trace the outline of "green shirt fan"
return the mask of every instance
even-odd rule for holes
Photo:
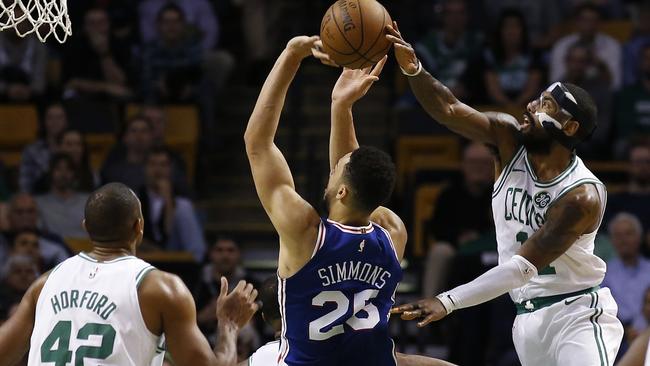
[[[36,35],[41,42],[45,42],[48,37],[52,35],[56,38],[58,42],[63,43],[72,32],[71,27],[71,23],[68,14],[66,0],[0,0],[0,31],[3,31],[14,28],[19,37],[24,37],[32,33]]]

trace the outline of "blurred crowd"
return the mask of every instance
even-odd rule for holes
[[[201,124],[201,145],[213,150],[219,95],[235,84],[258,87],[277,54],[292,34],[317,34],[320,18],[331,1],[273,0],[68,0],[74,35],[63,45],[53,42],[43,44],[33,37],[21,38],[9,31],[0,32],[0,104],[34,103],[40,107],[40,137],[24,149],[17,175],[6,174],[0,163],[0,320],[9,316],[33,280],[73,254],[69,242],[87,237],[80,224],[88,192],[107,182],[124,182],[141,197],[146,224],[144,252],[183,251],[204,265],[195,289],[199,325],[214,340],[214,300],[219,291],[219,277],[225,275],[232,286],[240,279],[253,280],[242,265],[238,242],[226,236],[207,243],[194,201],[199,195],[182,157],[165,144],[166,104],[189,103],[198,106]],[[594,97],[599,109],[598,130],[577,153],[589,160],[625,160],[629,172],[609,194],[608,207],[594,251],[609,264],[605,281],[619,304],[619,316],[626,328],[625,345],[650,324],[650,43],[650,2],[617,0],[388,0],[383,1],[408,41],[414,43],[425,68],[467,103],[508,111],[518,111],[552,81],[566,81],[582,87]],[[492,151],[481,144],[467,144],[463,149],[460,175],[447,183],[438,197],[427,231],[428,253],[417,268],[423,294],[430,296],[471,279],[497,264],[495,235],[490,208],[493,178]],[[506,296],[493,302],[455,314],[433,330],[432,338],[448,346],[450,360],[460,364],[491,365],[517,365],[509,334],[514,311]],[[113,132],[119,137],[99,169],[92,169],[86,138],[89,132]],[[272,333],[259,318],[242,336],[239,348],[243,358]],[[396,110],[421,108],[398,75],[391,83]],[[137,112],[127,120],[107,120],[98,106],[107,103],[123,108],[128,104],[138,104]]]

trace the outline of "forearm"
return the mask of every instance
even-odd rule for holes
[[[110,80],[118,84],[122,85],[126,84],[127,79],[125,73],[111,57],[104,57],[102,60],[102,66],[104,75],[106,80]]]
[[[453,112],[452,106],[459,101],[452,93],[449,88],[436,79],[423,68],[419,75],[408,78],[410,86],[414,94],[426,112],[441,123],[446,124],[447,119],[446,116]]]
[[[274,137],[279,123],[280,116],[288,89],[301,63],[301,59],[285,49],[277,60],[263,86],[253,111],[249,120],[245,135],[246,144],[248,148],[259,146],[269,146],[273,144]]]
[[[341,157],[352,151],[356,150],[359,146],[356,136],[353,120],[352,107],[338,101],[333,101],[331,111],[331,129],[329,145],[329,149],[330,169],[333,169]]]
[[[237,362],[237,347],[236,349],[238,331],[238,327],[232,323],[223,321],[220,321],[218,327],[216,344],[214,349],[214,353],[217,361],[215,366],[234,366]]]
[[[527,260],[523,256],[516,255],[509,261],[501,264],[491,269],[467,284],[460,286],[437,296],[450,314],[453,310],[474,306],[486,302],[504,294],[509,291],[522,286],[537,274],[537,269]]]

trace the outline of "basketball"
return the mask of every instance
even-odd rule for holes
[[[334,62],[341,66],[354,69],[360,69],[374,64],[381,60],[387,53],[392,43],[385,38],[385,26],[392,24],[392,19],[384,7],[378,2],[374,0],[337,0],[327,11],[322,20],[320,34],[324,50]]]

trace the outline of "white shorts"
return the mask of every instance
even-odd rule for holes
[[[567,298],[551,305],[532,312],[517,315],[513,325],[513,341],[520,360],[523,366],[608,366],[613,365],[623,337],[623,326],[617,318],[618,307],[608,288],[602,288],[595,292],[589,293]]]

